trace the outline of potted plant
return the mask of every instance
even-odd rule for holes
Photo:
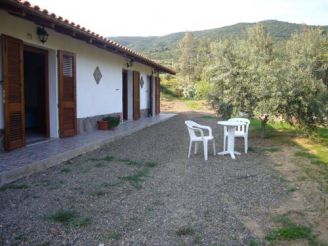
[[[104,117],[103,120],[107,121],[108,125],[108,129],[112,129],[116,127],[118,124],[119,126],[120,120],[120,116],[106,116],[108,117]]]
[[[103,119],[98,121],[97,122],[99,131],[100,130],[108,130],[109,129],[108,125],[108,121]]]

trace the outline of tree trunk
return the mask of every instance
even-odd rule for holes
[[[262,115],[259,117],[261,121],[261,138],[265,138],[265,128],[267,123],[269,119],[269,115],[267,114],[263,115]]]
[[[261,121],[261,138],[265,138],[265,131],[266,121],[262,120]]]

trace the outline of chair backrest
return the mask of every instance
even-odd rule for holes
[[[245,118],[232,118],[227,121],[233,121],[243,123],[245,124],[237,127],[236,126],[236,131],[237,135],[238,133],[247,134],[248,134],[248,130],[250,122],[250,120]]]
[[[198,136],[196,135],[194,127],[198,126],[197,125],[197,123],[193,121],[188,120],[186,121],[185,122],[185,123],[187,127],[190,138],[194,138]]]

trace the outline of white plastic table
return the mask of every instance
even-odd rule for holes
[[[240,152],[238,152],[234,150],[235,142],[235,131],[236,127],[246,124],[241,122],[227,121],[218,121],[217,123],[220,125],[227,127],[228,135],[228,137],[227,150],[224,150],[221,152],[216,153],[219,155],[223,155],[230,154],[231,158],[234,159],[235,159],[235,155],[240,155]]]

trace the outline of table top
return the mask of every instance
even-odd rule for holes
[[[232,121],[219,121],[217,122],[219,125],[228,126],[232,126],[234,127],[244,125],[247,123]]]

